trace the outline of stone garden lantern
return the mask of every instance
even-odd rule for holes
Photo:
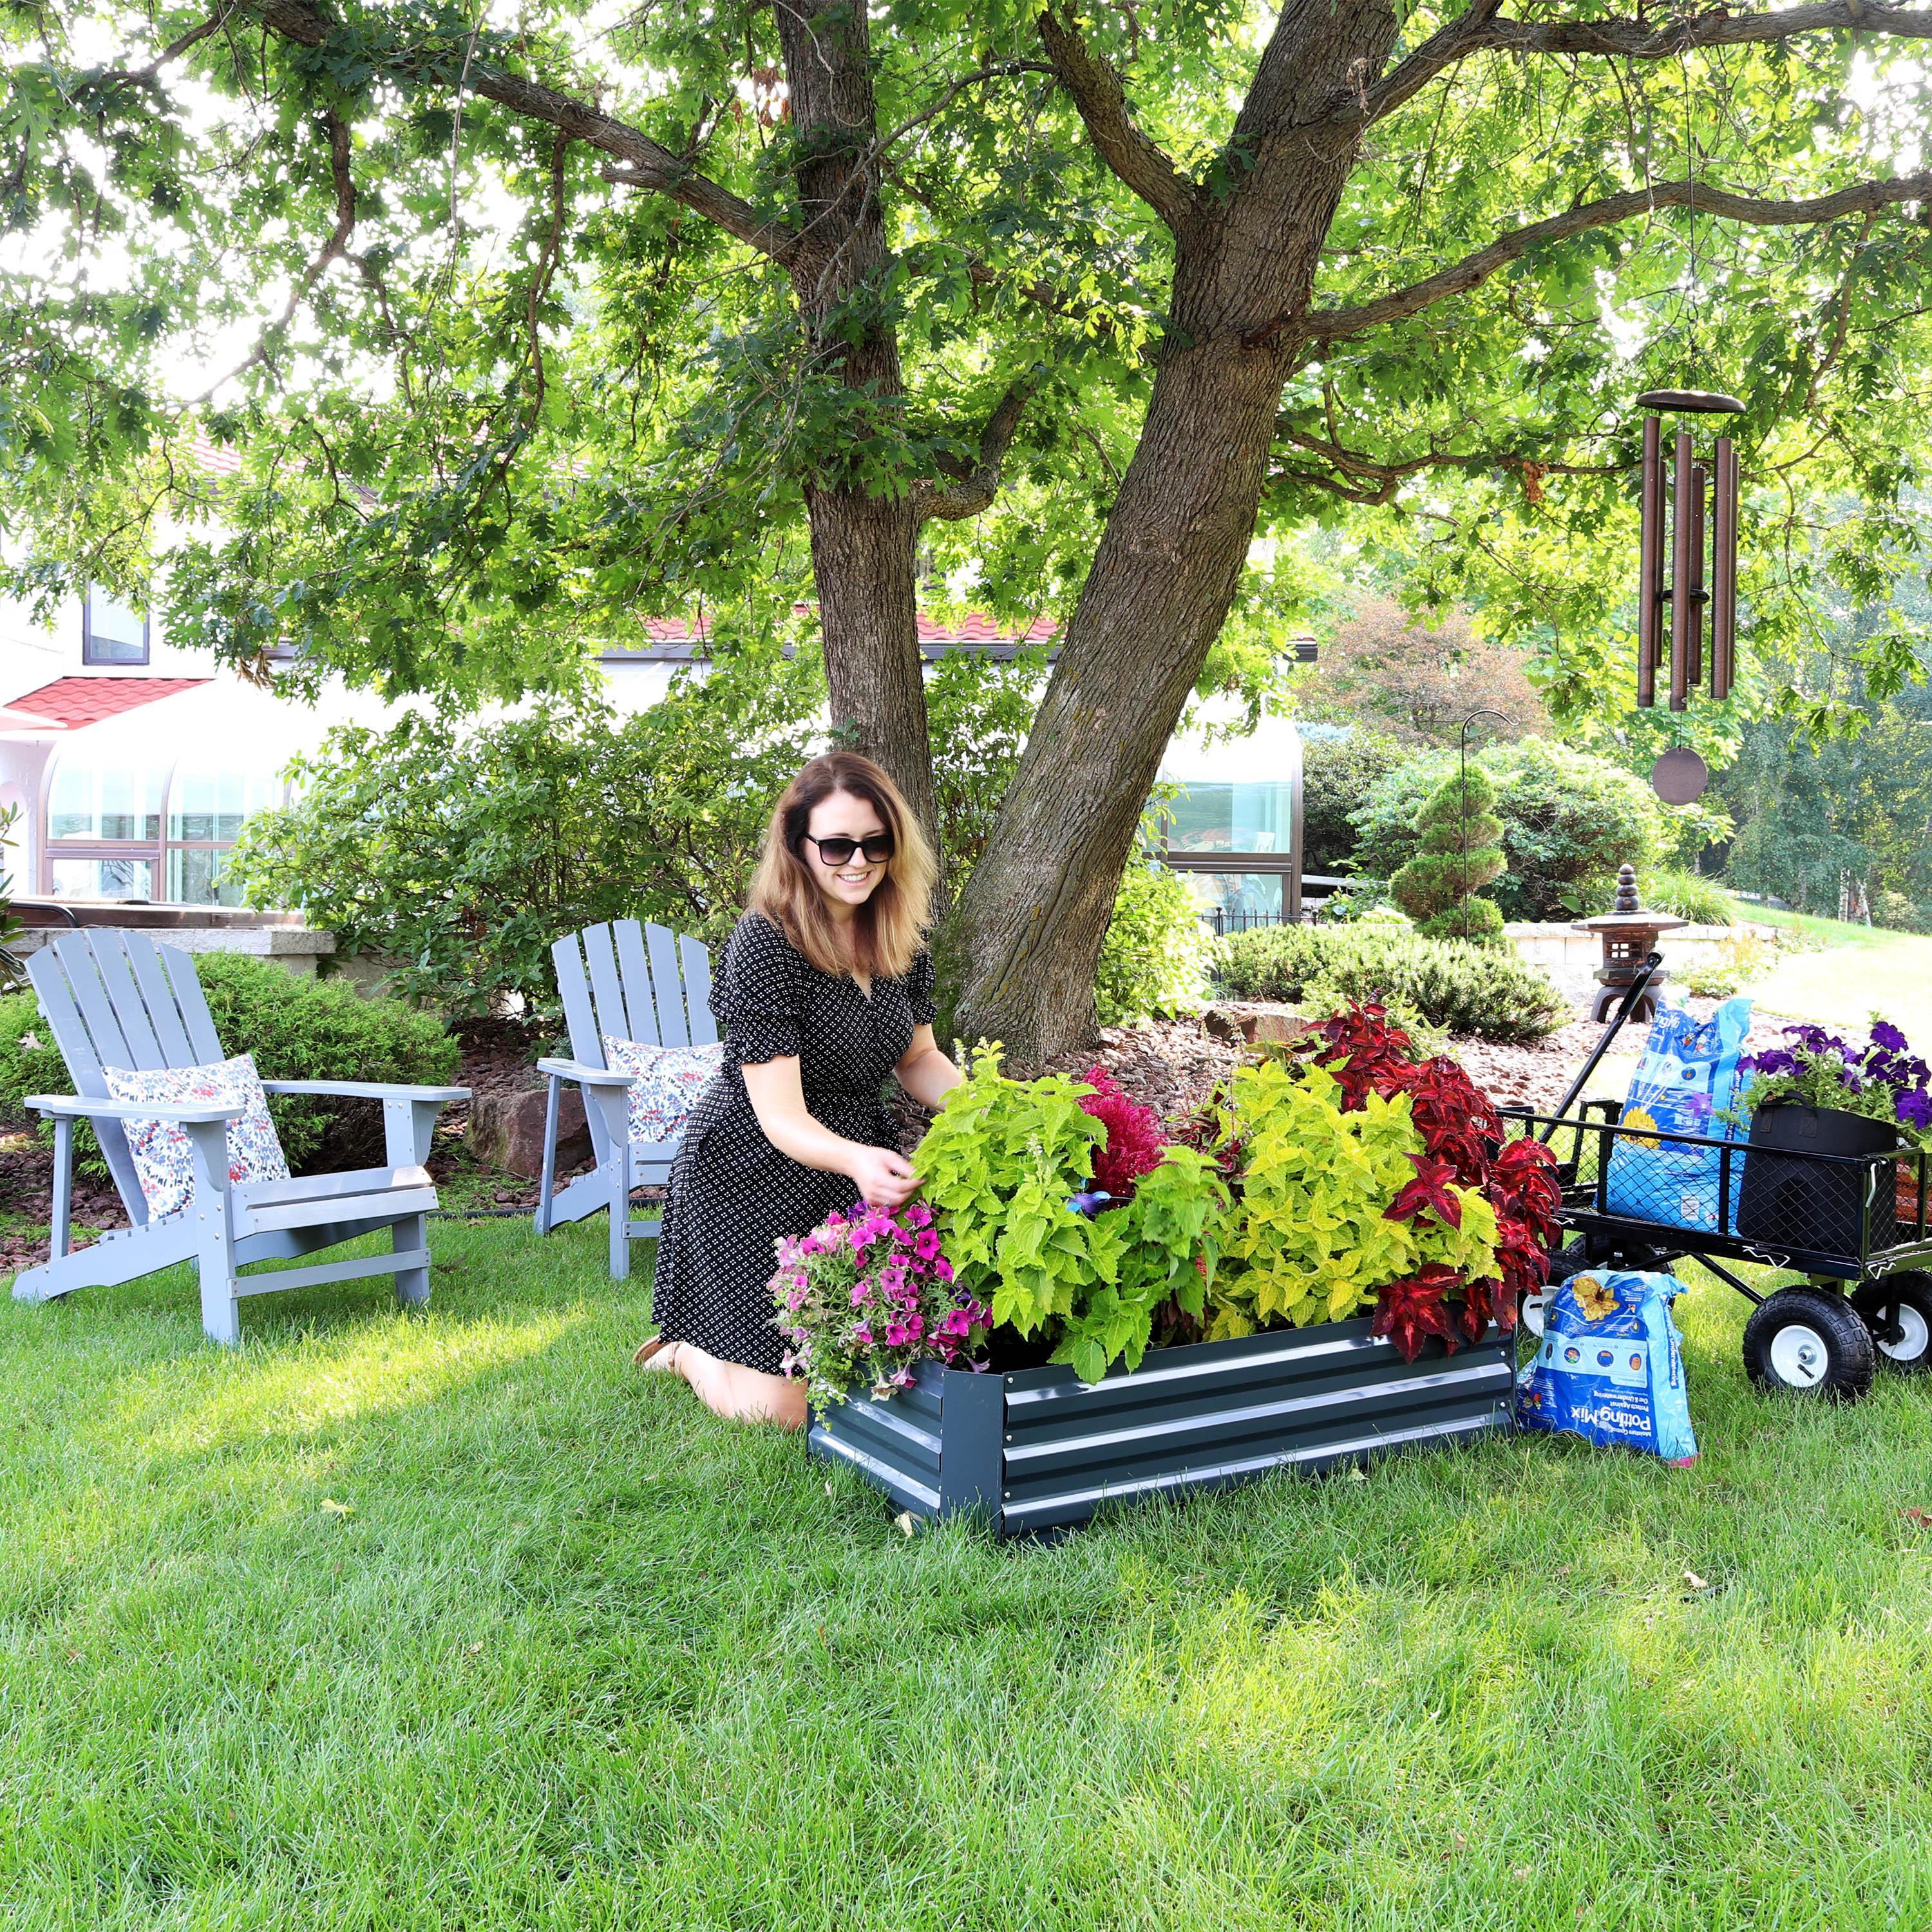
[[[1591,1017],[1597,1024],[1604,1022],[1616,1009],[1636,977],[1661,932],[1685,927],[1690,922],[1670,914],[1641,908],[1634,868],[1627,864],[1621,867],[1613,907],[1607,914],[1575,922],[1574,929],[1598,933],[1602,941],[1602,962],[1594,976],[1601,988],[1594,1001]],[[1666,970],[1660,968],[1632,1010],[1631,1018],[1646,1022],[1654,1016],[1660,990],[1669,976]]]

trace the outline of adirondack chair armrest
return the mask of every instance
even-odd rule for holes
[[[568,1079],[586,1086],[627,1088],[632,1084],[635,1076],[592,1066],[574,1060],[546,1058],[538,1060],[538,1070],[544,1074]]]
[[[119,1102],[85,1096],[34,1095],[26,1096],[22,1105],[52,1118],[104,1118],[121,1120],[158,1120],[183,1124],[230,1123],[242,1118],[246,1109],[238,1105],[191,1106],[158,1101]]]
[[[461,1087],[442,1087],[338,1081],[270,1081],[263,1082],[264,1090],[270,1094],[325,1095],[344,1097],[361,1097],[383,1100],[394,1100],[446,1104],[470,1099],[472,1090]]]

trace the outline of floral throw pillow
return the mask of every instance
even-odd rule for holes
[[[159,1102],[177,1105],[240,1105],[246,1111],[226,1128],[230,1183],[289,1178],[290,1172],[267,1109],[266,1096],[250,1055],[245,1054],[225,1061],[182,1068],[140,1071],[103,1066],[110,1099],[125,1102]],[[186,1207],[194,1197],[192,1147],[184,1127],[170,1120],[133,1119],[122,1124],[149,1214],[156,1220]]]
[[[602,1036],[606,1067],[634,1076],[628,1095],[628,1129],[632,1141],[656,1144],[668,1142],[680,1132],[703,1086],[722,1067],[722,1042],[686,1047],[664,1046]]]

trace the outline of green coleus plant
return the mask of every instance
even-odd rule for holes
[[[991,1306],[995,1324],[1053,1341],[1052,1360],[1069,1364],[1084,1381],[1097,1381],[1116,1360],[1137,1367],[1147,1346],[1156,1311],[1170,1300],[1202,1318],[1220,1251],[1229,1196],[1213,1160],[1190,1148],[1166,1148],[1158,1165],[1138,1177],[1126,1204],[1091,1216],[1072,1204],[1089,1188],[1096,1148],[1106,1140],[1107,1126],[1081,1105],[1094,1089],[1060,1076],[1018,1082],[1000,1072],[998,1047],[982,1046],[971,1056],[968,1078],[952,1091],[913,1159],[960,1291]]]
[[[1211,1289],[1210,1340],[1240,1336],[1282,1322],[1299,1325],[1346,1318],[1373,1303],[1384,1286],[1438,1269],[1463,1280],[1484,1280],[1498,1274],[1496,1210],[1477,1189],[1454,1183],[1449,1163],[1430,1159],[1412,1114],[1412,1096],[1366,1094],[1358,1109],[1344,1111],[1342,1084],[1325,1067],[1269,1061],[1240,1068],[1230,1081],[1220,1114],[1223,1145],[1239,1149],[1244,1197],[1225,1244],[1224,1264]]]

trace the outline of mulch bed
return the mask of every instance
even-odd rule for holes
[[[1154,1108],[1171,1130],[1205,1102],[1220,1081],[1241,1061],[1242,1047],[1210,1033],[1196,1018],[1101,1030],[1096,1046],[1056,1056],[1048,1070],[1081,1078],[1094,1065],[1103,1066],[1127,1092]],[[1601,1032],[1579,1009],[1576,1017],[1540,1043],[1507,1046],[1468,1037],[1451,1041],[1450,1052],[1498,1104],[1551,1112]],[[0,1228],[0,1276],[46,1258],[52,1156],[29,1127],[0,1137],[0,1220],[16,1217],[11,1228]],[[529,1085],[536,1059],[556,1043],[512,1020],[460,1022],[458,1082],[481,1094]],[[473,1211],[533,1212],[539,1190],[536,1179],[499,1172],[482,1189],[464,1146],[469,1107],[460,1103],[446,1110],[429,1164],[433,1178]],[[76,1178],[74,1205],[76,1246],[93,1238],[86,1232],[124,1226],[127,1220],[112,1184]],[[902,1148],[909,1154],[932,1117],[902,1094],[894,1108]],[[1756,1012],[1746,1049],[1759,1052],[1780,1042],[1787,1016]],[[1627,1027],[1616,1050],[1634,1051],[1641,1045],[1641,1030]],[[1693,999],[1688,1004],[1701,1019],[1714,1011],[1717,1002]],[[640,1203],[661,1198],[661,1188],[639,1190]]]

